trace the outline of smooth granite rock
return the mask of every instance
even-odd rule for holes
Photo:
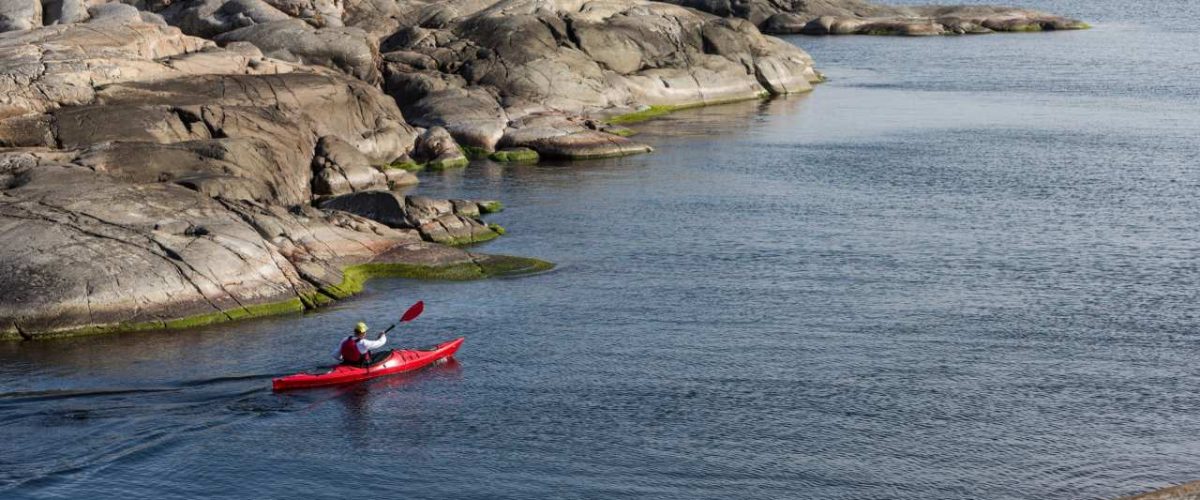
[[[441,2],[413,8],[412,18],[420,20],[418,25],[401,27],[382,40],[385,88],[417,126],[446,128],[461,144],[492,152],[501,144],[509,145],[512,126],[535,114],[601,115],[646,106],[685,106],[707,104],[807,91],[819,78],[807,53],[789,44],[761,34],[753,24],[737,19],[724,19],[672,5],[640,0],[618,0],[583,2],[532,0],[504,0],[497,2]],[[580,158],[645,152],[648,148],[594,129],[571,139],[561,137],[577,130],[557,130],[537,139],[519,142],[545,156]]]
[[[382,172],[371,165],[369,159],[355,148],[336,136],[326,136],[319,140],[313,161],[314,176],[313,181],[313,191],[315,195],[338,195],[353,192],[386,188],[388,180]]]
[[[250,25],[218,35],[213,39],[222,44],[240,41],[252,43],[270,57],[296,63],[318,65],[338,69],[365,82],[373,84],[380,80],[377,64],[379,57],[377,48],[362,29],[341,27],[316,28],[297,18]]]
[[[277,9],[263,0],[191,0],[171,3],[169,7],[159,12],[166,21],[191,35],[209,38],[245,27],[274,22],[291,20],[291,16]]]
[[[40,0],[0,0],[0,32],[25,30],[29,30],[43,25],[43,7]]]
[[[352,293],[371,272],[426,276],[481,277],[493,272],[545,268],[545,262],[477,255],[423,241],[430,238],[456,243],[483,224],[475,220],[421,220],[421,224],[466,225],[467,233],[390,227],[352,213],[314,209],[312,188],[320,172],[337,172],[351,190],[386,187],[389,179],[377,168],[407,157],[416,145],[417,130],[408,125],[393,100],[373,86],[342,71],[266,58],[256,46],[232,40],[223,48],[162,23],[159,17],[122,4],[93,5],[86,21],[30,29],[0,36],[0,205],[0,264],[9,292],[0,297],[0,338],[34,338],[64,334],[185,326],[305,308]]]
[[[458,168],[467,166],[469,160],[462,149],[446,129],[435,126],[425,131],[417,140],[414,156],[417,160],[425,164],[427,168],[442,170],[450,168]]]
[[[457,245],[486,241],[499,236],[496,230],[480,221],[481,214],[488,213],[491,204],[464,200],[437,200],[420,196],[402,196],[389,191],[367,191],[330,198],[320,204],[322,209],[343,211],[372,220],[393,228],[417,230],[423,239],[437,243]]]

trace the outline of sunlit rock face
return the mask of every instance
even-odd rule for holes
[[[541,115],[576,116],[635,109],[641,106],[706,104],[806,91],[819,79],[807,54],[779,40],[762,35],[753,25],[740,20],[724,19],[672,5],[635,0],[592,2],[508,0],[499,2],[442,2],[427,5],[410,4],[407,16],[420,22],[398,28],[381,40],[385,88],[395,98],[415,126],[443,126],[461,143],[492,152],[498,144],[532,143],[512,137],[518,132],[512,125]],[[563,127],[544,127],[544,139],[578,133],[585,135],[573,141],[587,144],[576,154],[564,146],[572,141],[558,140],[553,154],[570,157],[614,155],[647,150],[619,137],[600,138],[567,119],[553,119]]]
[[[240,317],[301,308],[320,302],[322,290],[342,282],[341,268],[381,258],[420,263],[430,248],[416,229],[396,229],[349,213],[312,208],[315,169],[337,169],[353,190],[387,187],[379,167],[412,153],[419,131],[408,125],[393,100],[376,87],[337,68],[291,63],[266,57],[252,44],[232,41],[223,48],[211,41],[186,35],[152,15],[118,3],[91,10],[86,21],[10,32],[0,36],[0,239],[0,261],[9,291],[0,300],[0,336],[34,336],[63,332],[162,326],[184,318]],[[439,253],[438,264],[472,262],[472,254],[448,247]]]

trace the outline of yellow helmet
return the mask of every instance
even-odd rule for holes
[[[355,328],[355,332],[358,333],[366,333],[368,330],[368,326],[364,323],[366,322],[358,322]]]

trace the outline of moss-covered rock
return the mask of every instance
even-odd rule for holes
[[[625,124],[641,122],[663,116],[679,109],[679,106],[659,105],[653,106],[646,106],[633,112],[614,116],[607,119],[607,122],[611,124]]]
[[[302,312],[350,297],[361,292],[365,283],[372,278],[402,278],[424,280],[461,281],[536,273],[552,269],[554,264],[539,259],[502,255],[470,254],[472,258],[467,261],[453,262],[443,265],[379,262],[352,265],[343,269],[341,283],[323,286],[319,290],[289,299],[172,319],[99,325],[39,334],[35,338],[42,339],[126,332],[186,329],[230,321]],[[22,340],[22,334],[16,331],[0,331],[0,340]]]
[[[624,127],[615,127],[611,125],[629,124],[642,122],[661,117],[670,113],[682,110],[730,103],[769,98],[773,94],[765,90],[751,96],[741,97],[735,97],[674,105],[660,105],[642,106],[633,112],[611,116],[605,120],[610,126],[602,128],[604,132],[624,137],[634,135],[635,132]],[[813,82],[820,81],[821,77],[819,73],[814,73]],[[794,90],[788,93],[800,93],[812,90],[810,86],[807,90],[801,91]]]
[[[435,266],[400,263],[369,263],[351,266],[343,270],[343,281],[339,284],[323,288],[322,292],[336,299],[343,299],[361,292],[366,281],[373,278],[402,278],[423,280],[460,281],[534,273],[548,270],[554,267],[553,263],[531,258],[501,255],[480,255],[471,261],[442,266]]]
[[[637,134],[637,132],[631,128],[619,126],[611,126],[603,128],[603,131],[620,137],[631,137]]]
[[[498,162],[535,162],[539,160],[539,156],[537,152],[529,148],[510,148],[497,151],[488,156],[489,159]]]
[[[412,172],[400,169],[387,169],[383,171],[387,182],[388,188],[393,190],[414,185],[419,184],[419,178]]]
[[[109,333],[184,329],[231,321],[302,312],[306,309],[318,305],[309,306],[309,298],[292,298],[280,301],[253,305],[172,319],[132,322],[102,325],[95,325],[53,332],[39,333],[36,338],[42,339],[92,335]],[[0,332],[0,340],[22,340],[20,332],[12,331]]]
[[[448,158],[440,158],[432,160],[425,165],[426,168],[433,171],[441,171],[458,168],[464,168],[468,166],[470,162],[466,157],[452,157]]]
[[[437,243],[456,247],[461,246],[481,243],[493,240],[504,234],[503,227],[499,232],[492,228],[493,224],[474,226],[468,231],[456,232],[457,235],[453,236],[448,234],[436,240]]]
[[[548,271],[554,268],[554,264],[540,259],[502,255],[483,255],[476,259],[475,263],[479,266],[482,273],[487,277],[504,277],[525,275]]]
[[[497,200],[486,200],[478,202],[479,209],[482,214],[486,214],[497,213],[503,211],[504,207],[503,203]]]
[[[418,172],[424,169],[425,166],[412,160],[407,159],[402,161],[394,162],[385,166],[385,169],[391,169],[402,170],[410,172]]]
[[[483,159],[489,157],[488,149],[467,145],[460,146],[463,153],[468,159]]]

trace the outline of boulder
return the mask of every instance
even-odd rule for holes
[[[193,191],[169,184],[133,185],[79,167],[44,165],[24,172],[25,183],[6,190],[0,200],[0,233],[6,243],[0,246],[0,265],[8,292],[0,303],[0,331],[28,335],[83,326],[161,324],[170,319],[201,314],[243,314],[250,308],[312,289],[244,220],[215,201]]]
[[[389,189],[395,189],[417,185],[420,179],[413,173],[403,169],[397,168],[385,168],[384,173]]]
[[[90,104],[95,97],[96,89],[109,84],[131,81],[154,80],[188,76],[182,71],[170,66],[169,59],[216,46],[209,41],[184,35],[175,28],[98,12],[102,15],[83,23],[54,25],[0,37],[0,97],[0,120],[12,116],[45,112],[64,106]],[[242,66],[243,72],[255,72],[247,66]]]
[[[166,21],[190,35],[209,38],[245,27],[278,21],[286,21],[292,18],[263,0],[191,0],[173,3],[160,13]]]
[[[304,191],[295,188],[308,177],[302,169],[279,168],[276,163],[284,156],[277,156],[265,142],[253,139],[219,138],[162,144],[142,142],[116,142],[95,144],[83,150],[73,159],[73,163],[106,173],[115,178],[135,183],[173,182],[213,197],[228,199],[267,202],[282,199],[302,199],[305,195]]]
[[[413,125],[429,128],[437,127],[445,129],[458,143],[492,152],[503,134],[508,120],[507,114],[496,98],[483,88],[466,89],[461,87],[432,91],[421,95],[416,92],[394,92],[406,115],[410,117]],[[397,78],[393,78],[389,89],[396,89]]]
[[[222,44],[240,41],[250,42],[263,51],[267,56],[297,63],[318,65],[340,70],[356,78],[372,84],[380,81],[377,63],[379,58],[377,47],[363,30],[356,28],[336,27],[316,28],[298,19],[286,19],[251,25],[217,35],[214,40]]]
[[[319,140],[313,162],[313,194],[318,195],[338,195],[352,192],[387,188],[387,179],[382,172],[370,165],[369,159],[355,148],[336,136],[325,136]]]
[[[43,22],[43,7],[40,0],[2,0],[0,4],[0,32],[27,30],[42,26]]]
[[[426,130],[418,139],[416,144],[415,157],[429,168],[437,170],[466,167],[470,162],[462,149],[446,129],[436,126]]]
[[[490,240],[500,235],[497,229],[482,222],[479,217],[494,205],[486,205],[464,200],[439,200],[418,196],[403,197],[390,191],[368,191],[339,196],[323,201],[320,205],[322,209],[343,211],[379,222],[393,228],[416,229],[425,241],[451,245],[460,245]]]
[[[320,208],[328,210],[338,210],[367,218],[393,228],[414,228],[418,226],[414,221],[410,221],[404,198],[392,192],[376,190],[360,192],[332,197],[320,202]]]
[[[512,162],[516,163],[535,162],[539,160],[539,154],[535,150],[525,147],[516,147],[512,148],[505,148],[490,154],[488,158],[497,162]]]
[[[269,0],[271,5],[291,17],[301,19],[315,27],[339,27],[344,26],[342,18],[345,11],[344,1],[339,0]]]
[[[140,22],[162,26],[165,25],[161,17],[149,12],[142,12],[132,5],[116,2],[95,3],[88,7],[89,20],[93,26],[105,24],[117,26],[124,26]]]
[[[553,113],[546,113],[527,116],[512,123],[500,143],[504,148],[524,148],[536,151],[538,156],[571,159],[585,159],[611,157],[650,152],[650,147],[620,136],[596,130],[593,122],[568,115]]]
[[[58,24],[68,24],[86,21],[89,17],[86,0],[43,0],[43,24],[47,26]]]

